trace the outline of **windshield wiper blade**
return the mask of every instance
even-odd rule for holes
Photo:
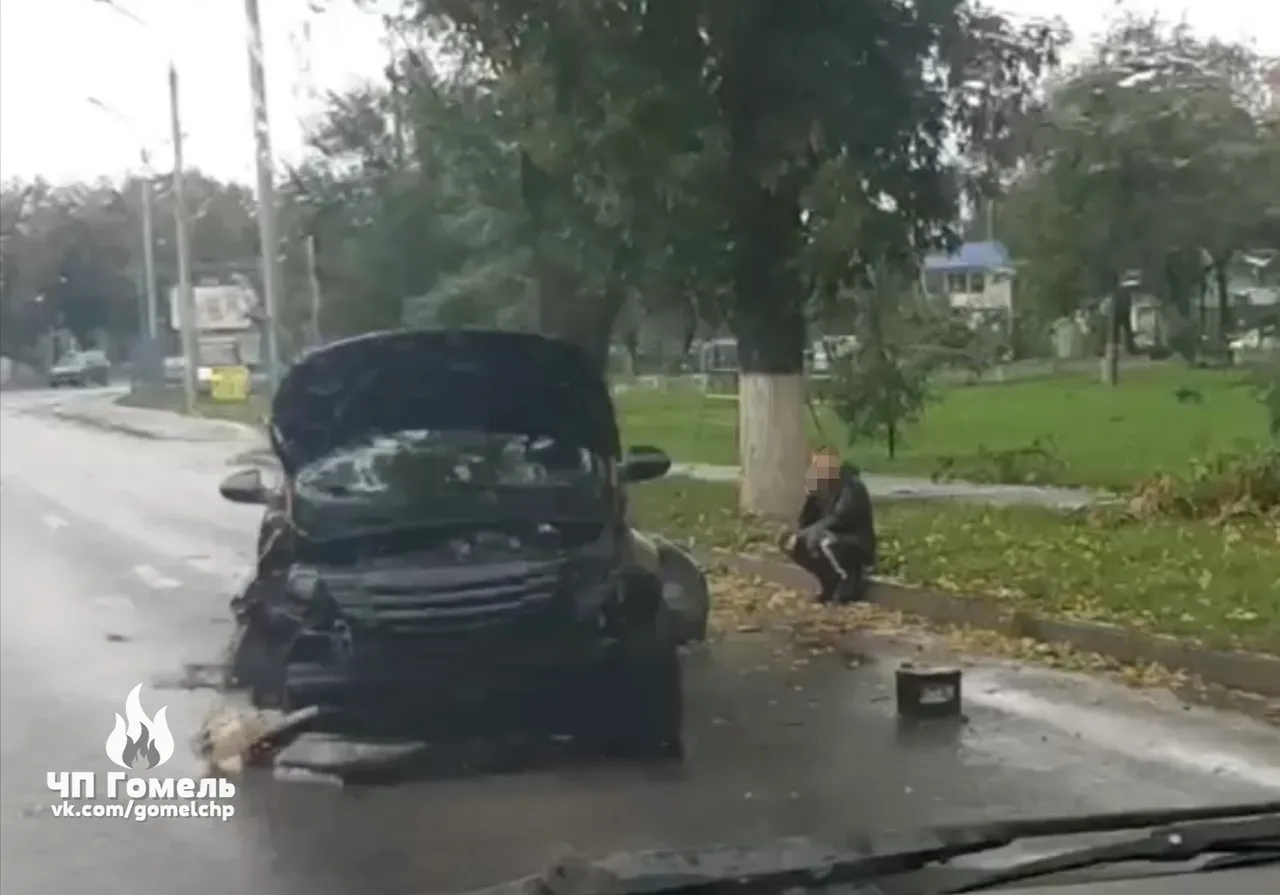
[[[1038,877],[1104,865],[1132,862],[1187,862],[1203,855],[1214,854],[1248,859],[1248,863],[1266,863],[1280,861],[1280,813],[1274,812],[1239,820],[1214,821],[1166,827],[1152,831],[1145,837],[1092,846],[1032,860],[987,874],[958,886],[941,890],[937,895],[957,895],[985,890]],[[1199,869],[1209,870],[1242,865],[1233,860],[1225,863],[1211,863]]]
[[[600,860],[569,858],[557,862],[540,875],[524,882],[522,891],[528,895],[715,895],[719,893],[774,895],[791,887],[810,888],[877,880],[946,863],[956,858],[1001,849],[1020,839],[1121,831],[1225,819],[1256,818],[1260,815],[1280,816],[1280,801],[1016,820],[917,831],[849,837],[841,847],[805,838],[793,838],[762,846],[678,850],[620,855]],[[985,882],[969,877],[969,885]]]
[[[851,837],[843,848],[805,838],[792,838],[757,847],[726,847],[625,854],[597,861],[574,857],[559,860],[540,875],[523,883],[526,895],[709,895],[722,892],[737,895],[772,895],[795,887],[806,888],[836,885],[914,871],[930,865],[1008,845],[1010,840],[960,830]]]

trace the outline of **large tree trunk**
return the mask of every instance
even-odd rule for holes
[[[739,399],[739,454],[742,471],[740,505],[749,512],[778,517],[794,515],[800,505],[808,456],[805,429],[805,382],[803,374],[803,348],[806,328],[802,311],[803,285],[792,264],[800,228],[798,203],[792,198],[777,195],[745,181],[739,185],[734,270],[736,297],[733,325],[738,344],[740,370]]]

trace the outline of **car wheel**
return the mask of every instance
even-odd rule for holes
[[[227,689],[255,691],[266,674],[270,661],[271,647],[268,639],[260,624],[247,618],[238,621],[226,650],[224,669],[224,684]]]
[[[665,606],[659,605],[651,623],[624,638],[604,680],[608,683],[601,714],[603,744],[609,752],[642,758],[679,759],[683,752],[683,679],[672,616]]]
[[[283,652],[277,638],[273,636],[260,610],[251,606],[246,613],[238,618],[236,627],[226,653],[224,683],[228,689],[248,690],[252,704],[259,708],[280,708],[284,686],[285,664]]]

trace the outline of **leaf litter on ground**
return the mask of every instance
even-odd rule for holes
[[[1109,657],[1072,648],[1068,645],[1017,637],[990,630],[936,624],[871,604],[836,606],[819,604],[812,593],[801,592],[756,576],[737,574],[721,567],[709,570],[712,600],[710,636],[717,639],[757,633],[785,635],[799,651],[794,653],[792,665],[807,664],[809,656],[835,653],[857,665],[865,654],[854,638],[872,635],[918,651],[968,665],[988,658],[1031,664],[1063,671],[1100,674],[1131,687],[1143,689],[1157,688],[1185,692],[1206,689],[1193,676],[1155,663],[1129,665]],[[1265,710],[1280,713],[1280,706]]]
[[[1219,647],[1280,654],[1280,527],[1271,519],[1235,519],[1225,523],[1208,520],[1138,519],[1088,512],[1065,513],[1045,508],[915,500],[877,504],[880,540],[879,575],[907,584],[928,587],[1047,617],[1115,624]],[[685,544],[772,557],[782,525],[739,513],[734,485],[674,479],[634,489],[631,498],[634,523]]]

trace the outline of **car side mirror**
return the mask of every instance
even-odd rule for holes
[[[671,458],[659,448],[648,446],[635,446],[630,448],[621,465],[620,478],[624,483],[635,483],[653,480],[662,477],[670,470],[672,463]]]
[[[265,504],[267,500],[267,490],[264,484],[261,471],[255,468],[237,471],[224,479],[219,488],[221,494],[227,501],[246,504]]]

